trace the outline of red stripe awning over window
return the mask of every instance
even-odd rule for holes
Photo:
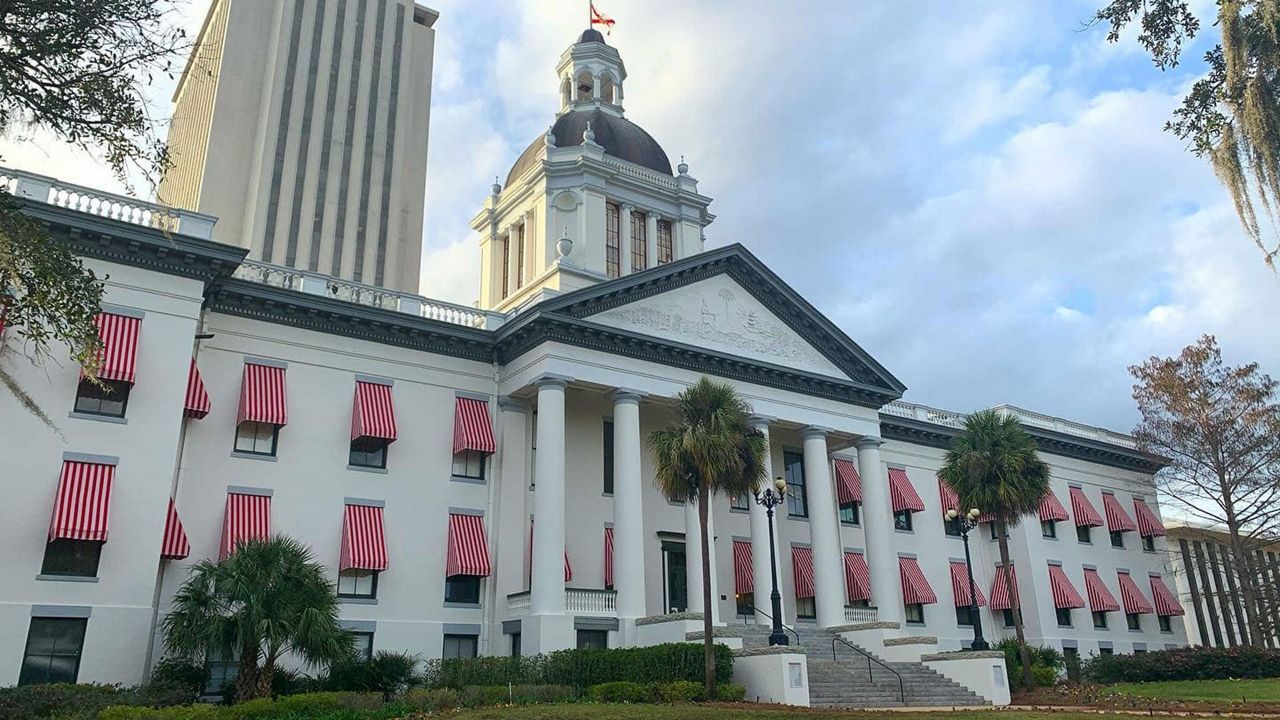
[[[1073,513],[1078,527],[1092,527],[1101,526],[1103,522],[1101,517],[1085,495],[1083,489],[1078,487],[1071,487],[1069,490]]]
[[[1019,597],[1017,584],[1016,569],[1011,566],[996,566],[995,571],[995,577],[992,584],[991,593],[990,609],[994,611],[1008,610],[1017,606]],[[1012,582],[1012,600],[1009,589],[1004,579],[1007,572]]]
[[[190,554],[190,544],[176,509],[175,503],[171,497],[169,502],[164,535],[162,542],[161,555],[162,559],[184,559]]]
[[[955,607],[965,607],[972,606],[967,566],[964,562],[950,561],[950,571]],[[973,588],[977,595],[977,605],[982,606],[986,605],[986,599],[977,583],[976,577]]]
[[[1153,612],[1153,607],[1147,600],[1128,572],[1118,572],[1118,578],[1125,614],[1149,614]]]
[[[1103,492],[1103,502],[1109,531],[1127,532],[1137,530],[1136,525],[1126,512],[1113,493]]]
[[[395,441],[397,432],[392,396],[392,385],[362,381],[356,381],[353,409],[351,438],[374,438]]]
[[[869,569],[863,554],[854,552],[844,552],[844,564],[847,596],[850,602],[862,601],[871,599],[871,587]]]
[[[241,396],[237,420],[237,425],[247,422],[259,422],[283,426],[287,424],[285,368],[251,363],[246,363],[244,367]]]
[[[1120,610],[1120,606],[1106,587],[1096,569],[1085,568],[1084,575],[1090,610],[1097,612],[1112,612]],[[1121,586],[1123,592],[1123,580]]]
[[[1169,589],[1159,576],[1151,576],[1150,581],[1156,614],[1162,616],[1184,616],[1185,611],[1178,600],[1176,595]]]
[[[901,586],[905,604],[932,604],[937,602],[936,595],[924,575],[915,558],[900,557],[899,562]]]
[[[733,553],[735,586],[735,594],[754,593],[754,583],[751,548],[750,541],[735,541],[733,543]]]
[[[211,409],[210,400],[194,358],[191,358],[188,381],[186,391],[184,407],[184,416],[197,419],[201,419],[207,416]]]
[[[228,493],[227,497],[220,551],[220,558],[225,558],[231,554],[241,542],[267,538],[270,533],[270,496],[238,493]]]
[[[1065,508],[1051,490],[1041,499],[1038,510],[1039,519],[1043,522],[1050,522],[1065,521],[1070,518]]]
[[[834,463],[837,485],[838,500],[840,504],[857,503],[863,503],[860,476],[853,462],[846,459],[836,459]]]
[[[917,512],[923,511],[925,507],[923,502],[915,490],[904,469],[898,468],[888,468],[888,475],[892,508],[894,512],[908,511]]]
[[[1142,499],[1134,499],[1134,506],[1138,529],[1142,537],[1147,537],[1166,536],[1166,531],[1161,521],[1147,504]]]
[[[456,514],[450,513],[449,520],[446,571],[446,577],[461,575],[476,576],[489,576],[491,572],[491,564],[487,544],[483,517],[475,515]]]
[[[388,555],[385,540],[382,507],[364,505],[348,504],[345,507],[339,571],[353,569],[376,571],[386,570],[388,566]]]
[[[793,578],[796,598],[815,597],[814,570],[811,548],[792,546]]]
[[[950,510],[955,510],[959,513],[960,505],[958,495],[943,478],[938,478],[938,486],[941,505],[944,514]]]
[[[1084,601],[1074,587],[1060,565],[1049,565],[1048,567],[1051,589],[1056,609],[1071,609],[1084,607]]]
[[[115,465],[66,460],[63,464],[48,534],[48,541],[62,539],[106,542],[108,533],[108,516]]]
[[[614,551],[614,535],[612,527],[605,527],[605,556],[604,579],[604,584],[606,588],[612,588],[614,585],[613,559]]]
[[[456,401],[455,422],[453,450],[455,454],[464,450],[471,450],[487,454],[495,452],[496,445],[487,403],[479,399],[458,397]]]
[[[131,384],[135,381],[137,354],[137,346],[142,319],[104,312],[97,315],[95,321],[102,344],[99,355],[101,362],[97,375],[100,379],[126,382]]]

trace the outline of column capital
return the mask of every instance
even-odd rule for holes
[[[856,448],[860,450],[865,449],[875,449],[880,447],[884,442],[883,438],[871,436],[861,436],[854,444]]]
[[[564,389],[573,379],[572,377],[551,373],[546,373],[539,376],[532,381],[533,385],[538,388],[547,387],[554,387]]]
[[[833,429],[821,426],[812,425],[804,427],[801,431],[803,439],[808,440],[814,438],[820,438],[825,439],[832,431]]]
[[[528,413],[531,409],[528,402],[509,396],[500,396],[497,401],[499,409],[505,412],[511,412]]]
[[[615,389],[610,395],[615,403],[638,403],[642,398],[646,397],[648,393],[638,390],[620,387]]]
[[[764,415],[752,415],[748,420],[748,425],[753,429],[761,430],[767,432],[769,425],[778,419],[775,417]]]

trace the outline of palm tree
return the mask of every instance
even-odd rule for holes
[[[163,621],[166,649],[169,654],[199,662],[212,653],[224,658],[239,657],[235,696],[237,702],[270,695],[275,664],[285,652],[292,652],[314,667],[348,659],[353,652],[353,637],[338,625],[339,607],[335,591],[324,566],[316,562],[309,548],[286,535],[268,538],[240,542],[234,553],[217,563],[206,560],[196,564],[174,598],[173,607]]]
[[[1018,525],[1023,516],[1037,511],[1040,502],[1050,490],[1048,466],[1039,458],[1034,440],[1023,429],[1015,417],[992,410],[983,410],[969,415],[964,422],[963,430],[952,442],[939,475],[957,494],[963,508],[977,508],[995,524],[1002,566],[1011,567],[1007,530]],[[1014,627],[1026,686],[1031,686],[1031,662],[1025,639],[1020,604],[1014,608]],[[1009,599],[1018,598],[1010,572],[1004,572],[1004,577]]]
[[[720,493],[731,495],[753,491],[765,476],[764,457],[766,449],[764,435],[749,426],[749,407],[731,386],[704,378],[678,395],[679,422],[670,428],[652,430],[648,440],[655,462],[655,483],[666,498],[673,502],[697,501],[700,529],[706,696],[709,701],[715,698],[715,665],[712,630],[712,608],[708,514],[711,498]]]

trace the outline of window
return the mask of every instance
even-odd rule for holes
[[[351,442],[349,456],[349,465],[357,467],[364,467],[380,469],[386,469],[387,452],[389,441],[381,438],[357,438]]]
[[[486,455],[481,452],[473,450],[463,450],[453,456],[452,476],[483,481],[485,475]]]
[[[99,541],[89,541],[60,538],[46,544],[41,573],[47,575],[83,577],[96,577],[103,543]]]
[[[802,453],[793,451],[784,451],[783,456],[785,480],[788,485],[787,489],[788,515],[795,517],[808,517],[807,502],[805,491],[805,482]]]
[[[748,592],[735,595],[736,613],[739,616],[751,616],[754,612],[754,592]]]
[[[76,683],[87,621],[83,618],[50,618],[32,617],[30,623],[28,636],[18,681],[19,685],[43,683]]]
[[[237,426],[234,449],[238,452],[266,456],[276,456],[279,426],[269,423],[247,421]]]
[[[523,287],[525,278],[525,227],[522,223],[516,230],[517,256],[516,269],[516,288],[519,289]]]
[[[522,655],[521,650],[522,636],[520,632],[510,633],[510,657],[518,657]]]
[[[924,607],[922,604],[906,604],[904,607],[905,610],[904,615],[906,623],[911,624],[925,624]]]
[[[1170,616],[1161,615],[1157,616],[1159,629],[1162,632],[1172,632],[1172,626]]]
[[[480,603],[480,576],[457,575],[446,578],[445,602],[453,603],[476,604]]]
[[[1092,544],[1091,535],[1091,528],[1088,526],[1077,526],[1077,536],[1078,542],[1086,544]]]
[[[894,513],[894,524],[895,530],[906,531],[913,531],[913,519],[911,511],[907,510],[903,510]]]
[[[798,619],[816,619],[816,609],[815,598],[812,597],[796,598],[796,614]]]
[[[1080,664],[1078,648],[1074,647],[1063,647],[1064,662],[1067,678],[1074,682],[1078,682],[1081,676],[1080,669]]]
[[[1042,521],[1041,523],[1042,537],[1047,538],[1057,538],[1056,527],[1056,521]]]
[[[75,412],[80,413],[121,418],[125,416],[126,408],[132,384],[127,382],[115,380],[100,380],[102,386],[84,378],[78,385],[74,408]]]
[[[1109,656],[1114,654],[1113,648],[1107,647],[1099,647],[1099,655]]]
[[[1117,531],[1110,531],[1110,540],[1112,548],[1124,549],[1124,536],[1123,532]]]
[[[577,632],[577,649],[608,649],[608,631],[596,629],[579,629]]]
[[[1057,624],[1061,627],[1071,627],[1073,624],[1070,608],[1057,608],[1056,610]]]
[[[337,592],[338,597],[349,598],[376,598],[378,571],[355,569],[349,569],[339,572]]]
[[[943,521],[945,535],[951,537],[959,537],[961,536],[958,522],[945,519],[945,515]]]
[[[848,524],[856,525],[860,524],[860,511],[859,504],[854,502],[840,504],[839,509],[839,518],[840,522]]]
[[[1004,626],[1008,628],[1014,627],[1015,621],[1014,611],[1011,609],[1002,610]]]
[[[469,658],[476,657],[478,653],[478,636],[474,635],[444,634],[443,639],[442,657],[446,659],[455,658]]]
[[[372,659],[373,655],[373,640],[374,636],[373,632],[368,632],[360,631],[351,633],[354,640],[354,655],[358,660],[365,661]]]
[[[632,211],[630,220],[631,226],[631,266],[633,271],[641,270],[647,268],[647,213]]]
[[[657,265],[669,263],[673,260],[673,249],[672,228],[670,220],[657,220]]]
[[[205,666],[208,678],[205,686],[202,690],[202,696],[221,696],[228,687],[233,686],[238,675],[238,660],[235,658],[224,660],[220,654],[215,652],[211,652],[206,657]]]
[[[1134,613],[1128,613],[1126,616],[1127,626],[1130,631],[1141,631],[1141,615]]]
[[[1145,648],[1141,648],[1135,647],[1133,651],[1135,655],[1138,654],[1144,654],[1148,652]]]
[[[750,511],[750,494],[746,491],[732,495],[730,498],[730,506],[731,510],[746,511]]]
[[[620,274],[620,207],[613,203],[606,203],[606,230],[605,234],[606,246],[606,274],[608,278],[617,278]]]
[[[973,612],[974,607],[965,605],[967,606],[958,606],[955,608],[957,625],[961,626],[970,627],[974,625],[976,613]]]
[[[509,294],[510,264],[510,240],[508,236],[501,239],[500,249],[502,257],[501,297],[506,298]]]
[[[1098,629],[1106,629],[1108,625],[1107,622],[1107,613],[1100,611],[1092,611],[1093,628]]]
[[[1145,536],[1141,538],[1142,549],[1147,552],[1155,552],[1156,549],[1154,536]]]
[[[993,522],[987,524],[988,526],[990,539],[994,541],[999,539],[997,531],[996,524]]]
[[[604,420],[603,425],[603,435],[602,439],[603,453],[603,466],[602,470],[603,482],[603,493],[611,496],[614,492],[614,428],[612,420]]]

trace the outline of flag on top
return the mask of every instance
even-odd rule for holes
[[[617,22],[613,19],[600,13],[594,6],[594,2],[589,2],[590,18],[590,26],[601,25],[605,26],[607,35],[611,35],[611,28]]]

